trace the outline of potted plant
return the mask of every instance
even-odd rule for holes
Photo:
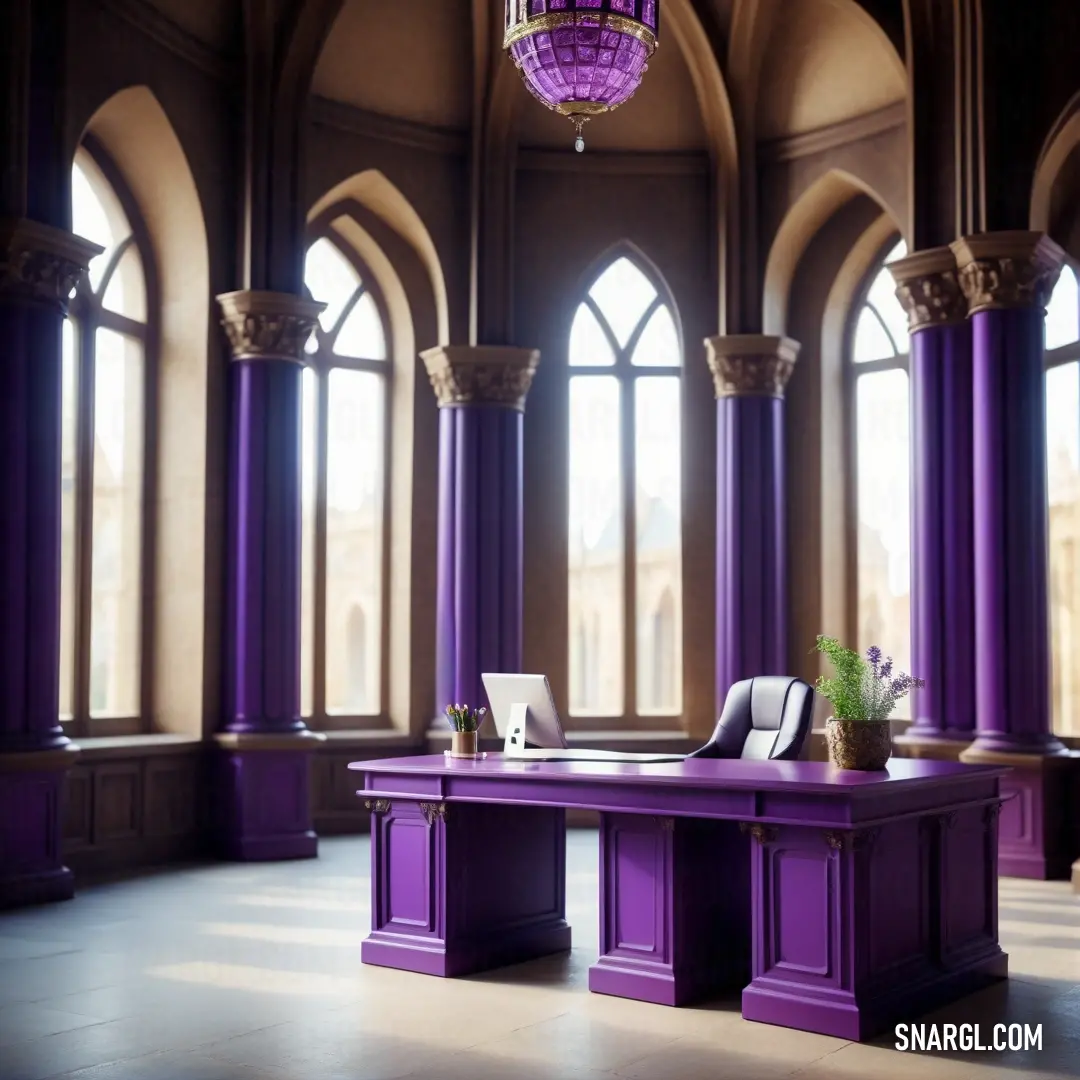
[[[832,705],[833,715],[826,722],[826,738],[831,762],[838,768],[865,771],[884,769],[892,753],[890,716],[899,700],[913,688],[924,686],[923,681],[903,673],[893,673],[893,659],[889,657],[882,660],[881,648],[874,646],[868,648],[865,659],[855,651],[844,647],[834,638],[819,635],[815,649],[829,658],[836,672],[833,678],[818,677],[816,689]]]
[[[457,758],[474,758],[478,756],[478,731],[486,714],[486,708],[471,709],[467,705],[446,705],[445,713],[452,729],[452,736],[450,756]]]

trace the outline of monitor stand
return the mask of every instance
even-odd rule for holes
[[[676,754],[647,754],[577,748],[531,748],[526,746],[526,735],[528,724],[528,706],[524,704],[512,704],[503,749],[505,757],[532,761],[615,762],[644,764],[682,761],[686,755]]]
[[[504,754],[509,757],[518,756],[523,756],[527,753],[525,736],[527,727],[528,713],[528,705],[519,703],[511,705],[507,731],[504,743]]]

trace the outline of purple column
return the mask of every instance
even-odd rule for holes
[[[231,391],[225,726],[217,741],[223,752],[219,759],[220,835],[222,851],[230,858],[257,860],[314,856],[318,851],[309,808],[309,754],[322,738],[308,731],[300,715],[301,399],[304,346],[324,305],[289,294],[247,291],[218,296],[232,352]]]
[[[1003,804],[999,836],[999,866],[1004,874],[1043,878],[1067,878],[1072,857],[1064,807],[1070,760],[1050,730],[1050,640],[1048,602],[1048,539],[1044,311],[1063,262],[1062,250],[1040,232],[1000,232],[967,237],[952,244],[972,321],[973,343],[975,645],[977,738],[960,760],[1006,764],[1014,767],[1002,784],[1010,798]]]
[[[717,562],[717,710],[721,710],[728,691],[735,682],[757,675],[783,674],[787,666],[787,583],[784,504],[784,392],[801,346],[790,338],[743,335],[707,339],[708,360],[716,388],[718,417]]]
[[[1050,732],[1050,647],[1048,601],[1048,549],[1044,321],[1046,304],[1064,258],[1057,246],[1039,233],[996,233],[970,237],[955,244],[961,282],[969,302],[973,333],[975,634],[978,657],[976,696],[978,718],[977,749],[1046,753],[1062,749]]]
[[[480,675],[483,671],[520,672],[522,659],[523,535],[523,449],[524,403],[540,358],[535,350],[488,346],[446,346],[424,352],[423,358],[440,406],[438,545],[436,710],[450,703],[483,703]]]
[[[926,684],[913,694],[913,725],[896,741],[934,753],[935,746],[950,757],[959,751],[961,742],[971,740],[975,723],[975,686],[971,327],[967,319],[967,301],[959,284],[954,253],[948,246],[922,251],[889,265],[897,286],[897,296],[908,315],[911,334],[910,359],[912,469],[912,583],[911,606],[912,669]]]
[[[5,255],[0,267],[0,908],[72,897],[74,880],[62,861],[63,787],[65,774],[78,752],[65,735],[59,721],[60,524],[62,327],[68,298],[90,259],[102,249],[56,228],[25,219],[0,221],[0,244]]]

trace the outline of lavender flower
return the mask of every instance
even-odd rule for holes
[[[893,674],[894,662],[891,656],[882,660],[882,650],[876,644],[867,649],[865,660],[853,650],[845,649],[836,639],[820,636],[817,642],[817,650],[827,655],[836,669],[837,675],[833,679],[819,678],[816,689],[833,704],[836,719],[859,720],[888,720],[898,701],[913,689],[925,686],[924,682],[905,673]]]
[[[460,705],[447,705],[444,711],[452,729],[458,732],[477,732],[482,723],[487,711],[484,707],[470,710],[468,704]]]

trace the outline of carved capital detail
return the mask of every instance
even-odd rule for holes
[[[1002,810],[1002,801],[996,801],[987,805],[984,809],[983,819],[986,826],[992,826],[996,822],[1000,815]]]
[[[539,350],[494,346],[439,346],[421,354],[440,408],[465,405],[500,406],[522,411],[540,360]]]
[[[433,825],[437,819],[441,819],[445,820],[447,815],[447,806],[443,803],[433,803],[421,802],[419,805],[420,810],[429,825]]]
[[[391,808],[391,804],[390,800],[384,799],[377,799],[373,800],[367,799],[364,803],[365,808],[376,814],[389,812]]]
[[[707,362],[714,381],[715,392],[718,399],[733,397],[769,397],[783,399],[800,350],[799,343],[789,338],[763,335],[730,335],[706,339]]]
[[[959,281],[967,299],[969,315],[985,310],[1034,307],[1045,309],[1064,263],[1064,251],[1043,233],[1015,231],[981,234],[956,241],[952,246],[959,269]]]
[[[675,823],[673,817],[666,817],[658,816],[653,818],[654,821],[663,832],[673,832]]]
[[[831,849],[838,851],[853,851],[869,849],[875,842],[879,832],[877,827],[858,830],[829,830],[824,833],[825,841]]]
[[[277,360],[304,364],[307,359],[305,347],[316,325],[319,315],[327,305],[286,293],[247,290],[218,295],[217,300],[222,312],[221,324],[228,338],[233,360]]]
[[[26,303],[46,305],[66,314],[69,298],[85,273],[92,258],[102,252],[103,248],[69,232],[28,219],[0,219],[0,297],[11,298]]]
[[[757,822],[740,822],[739,827],[741,832],[749,835],[760,844],[764,845],[775,841],[778,835],[778,829],[774,826]]]
[[[908,318],[909,332],[914,333],[931,327],[964,322],[968,313],[968,302],[959,280],[955,254],[949,246],[925,250],[889,263],[888,268],[896,283],[896,295]]]

